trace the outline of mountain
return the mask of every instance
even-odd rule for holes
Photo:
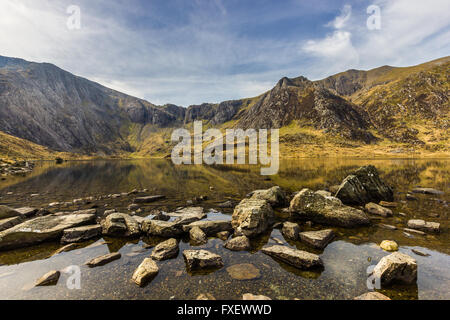
[[[417,148],[432,152],[440,151],[448,152],[450,111],[449,102],[449,80],[450,56],[414,67],[400,68],[386,66],[367,71],[349,70],[318,81],[311,81],[303,77],[281,79],[274,88],[257,97],[228,101],[216,104],[206,103],[185,108],[171,104],[159,106],[105,87],[99,84],[72,74],[48,63],[34,63],[19,59],[0,56],[0,132],[52,150],[94,155],[134,155],[138,156],[167,155],[173,146],[169,138],[174,127],[189,127],[193,121],[202,120],[206,125],[221,128],[280,128],[280,140],[292,153],[297,153],[301,144],[307,153],[313,149],[324,150],[343,147],[350,148],[350,155],[355,148],[380,147],[381,153],[400,148],[408,149]]]

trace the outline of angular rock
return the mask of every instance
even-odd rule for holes
[[[300,240],[314,247],[319,249],[323,249],[332,241],[335,236],[335,235],[334,231],[330,229],[325,229],[327,230],[313,231],[303,232],[299,234],[299,236]]]
[[[369,203],[365,205],[365,207],[366,211],[370,214],[385,217],[389,217],[393,215],[392,211],[389,209],[382,206],[378,205],[374,203]]]
[[[61,274],[60,271],[50,271],[35,282],[35,286],[47,286],[56,285],[59,279]]]
[[[426,234],[425,232],[413,229],[406,228],[402,229],[406,232],[404,233],[411,233],[423,236],[427,235]]]
[[[154,259],[160,261],[169,259],[174,258],[178,255],[179,251],[179,245],[177,240],[173,238],[170,239],[165,241],[157,245],[153,250],[151,256]]]
[[[157,236],[165,238],[177,237],[183,234],[182,226],[179,225],[173,222],[164,221],[156,220],[146,220],[142,222],[141,227],[142,231],[150,235]]]
[[[224,265],[221,257],[218,255],[205,250],[184,250],[183,254],[188,270],[194,270],[212,268],[220,268]]]
[[[52,255],[52,256],[57,255],[61,253],[70,251],[76,249],[78,247],[76,243],[71,243],[69,244],[64,246],[56,250]]]
[[[333,196],[331,192],[323,190],[319,190],[314,193],[316,193],[325,197],[329,197]]]
[[[380,200],[379,205],[387,208],[395,208],[399,205],[395,202],[381,201]]]
[[[270,205],[265,200],[245,199],[240,202],[240,204],[235,207],[232,217],[232,226],[237,234],[242,234],[248,237],[254,237],[266,231],[274,221],[274,213]]]
[[[412,219],[414,220],[409,220],[407,224],[409,228],[417,230],[429,232],[438,233],[440,232],[440,224],[435,222],[427,222],[423,220],[417,219]]]
[[[121,254],[116,252],[117,253],[112,253],[101,256],[93,259],[87,262],[86,263],[87,266],[91,268],[105,265],[113,261],[117,260],[121,258]]]
[[[423,188],[417,187],[419,188],[414,188],[412,191],[412,193],[418,193],[432,195],[442,195],[445,193],[441,191],[436,189],[430,188]]]
[[[256,301],[271,300],[273,300],[268,297],[263,295],[254,295],[250,293],[246,293],[245,295],[244,293],[242,300],[251,300]]]
[[[275,245],[270,247],[264,248],[260,251],[270,256],[278,259],[297,268],[302,269],[308,269],[323,266],[323,263],[319,256],[308,252],[291,248],[284,246],[279,245]]]
[[[224,241],[225,241],[229,238],[230,234],[230,232],[228,231],[221,231],[223,232],[218,232],[216,235],[216,237]]]
[[[132,279],[132,281],[138,285],[139,286],[144,286],[158,274],[159,270],[158,266],[157,266],[156,262],[149,258],[145,258],[144,260],[138,267],[133,274]]]
[[[343,203],[348,204],[358,204],[363,205],[369,202],[373,202],[377,203],[380,201],[393,201],[393,190],[380,179],[377,169],[373,166],[369,165],[360,168],[351,175],[350,175],[344,179],[336,193],[336,197],[342,200]]]
[[[61,243],[74,243],[86,241],[96,237],[101,236],[102,232],[102,226],[100,225],[88,225],[90,226],[85,226],[67,229],[65,230],[64,231],[61,241]]]
[[[0,219],[3,219],[15,217],[20,215],[20,213],[13,209],[9,207],[2,205],[0,205]]]
[[[203,244],[207,242],[207,236],[197,225],[189,230],[190,239],[196,243],[198,243]]]
[[[134,203],[150,203],[155,202],[159,200],[165,199],[165,196],[163,195],[156,195],[154,196],[138,197],[134,199]]]
[[[47,241],[56,240],[61,238],[65,229],[76,227],[94,222],[96,216],[92,214],[73,214],[71,215],[58,216],[50,215],[36,218],[26,221],[6,230],[0,232],[0,250],[19,248],[37,244]]]
[[[217,207],[222,208],[233,208],[234,206],[233,202],[229,200],[228,201],[218,204]]]
[[[398,244],[394,241],[389,240],[385,240],[381,242],[380,246],[383,250],[391,252],[398,251]]]
[[[238,237],[232,238],[225,242],[224,247],[230,250],[235,251],[243,251],[250,250],[251,246],[250,241],[246,236],[240,236]]]
[[[26,207],[22,207],[14,210],[18,212],[23,216],[24,216],[28,218],[34,215],[38,212],[38,209],[34,208]]]
[[[286,222],[284,224],[283,222],[282,232],[283,236],[287,239],[297,241],[300,230],[298,223]]]
[[[366,293],[354,298],[354,300],[391,300],[390,298],[378,292],[369,292],[367,293]]]
[[[308,189],[304,189],[298,193],[291,202],[290,209],[291,218],[295,219],[308,220],[312,221],[316,223],[326,224],[344,227],[353,227],[370,224],[370,221],[368,217],[363,211],[347,206],[343,205],[339,199],[332,197],[324,197]]]
[[[187,225],[183,226],[183,231],[188,232],[193,228],[196,227],[200,228],[207,236],[212,236],[218,233],[219,232],[227,231],[229,232],[233,230],[231,223],[231,221],[221,220],[216,220],[212,221],[199,221],[191,223]]]
[[[2,219],[0,221],[0,231],[3,231],[13,227],[23,222],[24,220],[22,216],[15,216],[17,217],[13,217]]]
[[[127,237],[132,237],[140,235],[141,232],[139,224],[134,218],[127,214],[119,213],[112,213],[105,218],[101,223],[103,230],[103,234],[110,236]]]
[[[257,190],[252,192],[252,194],[251,199],[258,200],[264,200],[268,202],[272,207],[281,207],[287,204],[287,198],[285,194],[282,189],[278,186],[276,186],[266,190]]]
[[[226,270],[230,277],[236,280],[250,280],[257,279],[261,277],[260,270],[256,268],[253,264],[238,264],[228,267]]]
[[[399,282],[409,284],[414,283],[417,279],[417,265],[416,260],[409,256],[400,252],[396,252],[382,258],[378,264],[374,267],[373,275],[376,279],[380,279],[382,285],[388,285],[394,282]]]
[[[405,197],[406,197],[406,200],[412,201],[416,201],[419,199],[413,195],[409,193],[407,193]]]

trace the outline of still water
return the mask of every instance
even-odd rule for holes
[[[278,185],[292,193],[306,187],[317,190],[338,184],[351,172],[362,165],[373,164],[379,169],[382,178],[395,188],[395,199],[399,204],[391,218],[374,218],[372,226],[355,229],[333,228],[338,236],[323,250],[315,250],[300,243],[285,240],[279,230],[275,229],[252,241],[252,250],[248,252],[233,252],[223,248],[223,240],[211,237],[206,245],[192,246],[186,238],[180,242],[180,253],[176,259],[158,262],[160,272],[146,287],[140,288],[130,281],[133,272],[143,259],[149,256],[152,249],[143,248],[147,244],[155,245],[163,240],[158,238],[126,239],[101,239],[81,244],[76,250],[52,256],[53,252],[62,246],[57,243],[48,243],[32,247],[0,253],[0,299],[195,299],[199,294],[209,293],[218,299],[240,299],[244,293],[262,294],[274,299],[350,299],[367,291],[367,268],[388,254],[376,246],[384,240],[394,240],[400,245],[400,250],[416,259],[418,264],[418,280],[416,285],[396,285],[378,290],[393,299],[450,299],[450,239],[448,227],[450,192],[450,160],[348,159],[307,159],[281,161],[279,174],[269,178],[261,176],[257,167],[245,166],[174,166],[170,161],[160,160],[66,162],[60,166],[47,162],[38,163],[33,173],[25,177],[14,177],[0,182],[0,203],[14,207],[44,207],[52,202],[65,202],[79,198],[128,192],[134,189],[149,189],[148,195],[163,194],[167,199],[145,206],[141,216],[146,216],[154,209],[169,211],[185,205],[187,201],[205,194],[209,199],[196,205],[206,209],[209,219],[231,219],[232,209],[219,209],[218,204],[228,200],[239,202],[250,191]],[[280,240],[287,245],[319,254],[325,266],[321,271],[300,271],[259,252],[264,245],[276,245]],[[222,256],[225,267],[214,272],[187,273],[182,255],[183,250],[192,248],[209,250]],[[63,273],[56,286],[33,288],[34,281],[50,270],[62,270],[73,264],[81,267],[81,289],[69,290],[66,284],[69,275]],[[405,235],[402,230],[408,220],[418,218],[441,223],[442,232],[437,235]],[[133,197],[122,197],[116,199],[100,200],[88,205],[63,208],[64,212],[96,206],[101,217],[104,210],[114,208],[121,212],[128,212],[127,208]],[[244,281],[233,279],[227,271],[230,265],[252,263],[260,272],[258,278]],[[405,201],[405,193],[416,186],[431,187],[446,192],[441,196],[418,195],[419,201]],[[90,269],[83,265],[88,260],[112,252],[120,252],[123,258],[101,267]],[[377,227],[381,223],[397,226],[399,230],[388,230]],[[321,230],[324,226],[314,225],[310,227],[302,225],[301,230]],[[431,256],[425,257],[417,255],[410,250],[414,248]],[[285,218],[281,212],[277,215],[281,222]]]

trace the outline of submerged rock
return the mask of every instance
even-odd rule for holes
[[[101,223],[103,230],[103,234],[110,236],[127,237],[132,237],[140,235],[140,227],[138,222],[134,218],[127,214],[121,213],[112,213],[105,218]]]
[[[393,282],[399,282],[403,283],[410,284],[415,282],[417,278],[417,265],[416,260],[409,256],[400,252],[396,252],[382,258],[378,264],[374,268],[373,274],[376,279],[380,279],[382,285],[387,285]]]
[[[424,231],[436,233],[440,233],[440,224],[435,222],[427,222],[423,220],[416,219],[414,220],[409,220],[407,224],[409,228]]]
[[[381,201],[379,203],[380,207],[381,206],[389,208],[395,208],[399,205],[395,202]]]
[[[121,258],[121,254],[116,252],[117,253],[112,253],[101,256],[93,259],[87,262],[86,263],[87,266],[91,268],[105,265],[113,261],[117,260]]]
[[[58,240],[62,237],[64,230],[71,228],[76,227],[94,222],[96,216],[92,214],[73,214],[58,216],[50,215],[36,218],[26,221],[6,230],[0,232],[0,250],[19,248],[37,244],[47,241]]]
[[[283,222],[282,232],[283,236],[287,239],[292,240],[294,241],[298,239],[298,237],[300,230],[298,223],[286,222],[284,224]]]
[[[224,266],[221,256],[218,255],[205,250],[184,250],[183,254],[188,270],[193,270],[213,268],[220,268]]]
[[[272,207],[281,207],[287,204],[287,198],[284,192],[279,186],[276,186],[266,190],[257,190],[252,192],[252,194],[251,199],[258,200],[264,200],[268,202]]]
[[[343,203],[348,204],[358,204],[363,205],[369,202],[373,202],[377,203],[380,201],[393,201],[393,190],[380,179],[377,169],[373,166],[369,165],[360,168],[344,179],[336,193],[336,197],[342,200]]]
[[[47,286],[56,285],[59,279],[61,274],[60,271],[50,271],[35,282],[35,286]]]
[[[375,215],[386,217],[389,217],[393,215],[392,211],[389,209],[374,203],[369,203],[365,205],[365,207],[366,211],[370,214]]]
[[[56,250],[52,255],[52,256],[57,255],[61,253],[66,252],[73,250],[74,250],[79,246],[75,243],[71,243],[69,244],[64,246]]]
[[[274,213],[269,203],[265,200],[245,199],[240,202],[240,204],[235,207],[232,217],[232,226],[237,234],[242,234],[248,237],[253,237],[265,232],[274,221]]]
[[[314,247],[319,249],[323,249],[332,241],[335,236],[335,235],[334,231],[330,229],[325,229],[327,230],[313,231],[303,232],[299,234],[299,236],[300,240]]]
[[[319,256],[308,252],[291,248],[284,246],[279,245],[275,245],[267,248],[263,248],[261,251],[266,254],[270,256],[278,259],[297,268],[302,269],[308,269],[323,266],[323,263]]]
[[[165,196],[163,195],[153,195],[155,196],[138,197],[134,199],[134,203],[148,203],[155,202],[159,200],[165,199]]]
[[[261,277],[260,270],[256,268],[253,264],[238,264],[228,267],[226,270],[230,277],[236,280],[250,280],[257,279]]]
[[[250,250],[251,246],[249,238],[245,236],[240,236],[227,240],[229,241],[225,242],[224,247],[230,250],[235,251],[243,251]]]
[[[133,274],[132,279],[132,281],[138,285],[139,286],[144,286],[158,274],[159,270],[158,266],[157,266],[156,262],[149,258],[145,258],[144,260],[138,267]]]
[[[225,241],[229,238],[230,234],[230,232],[228,231],[221,231],[223,232],[218,232],[216,235],[216,237],[224,241]]]
[[[389,240],[385,240],[381,242],[380,246],[383,250],[391,252],[398,251],[398,244],[394,241]]]
[[[390,298],[378,292],[369,292],[367,293],[366,293],[354,298],[354,300],[391,300]]]
[[[170,239],[165,241],[157,245],[153,250],[151,256],[154,259],[160,261],[169,259],[174,258],[178,255],[179,251],[179,245],[177,240],[173,238]]]
[[[412,190],[412,193],[418,193],[432,195],[442,195],[445,193],[441,191],[436,189],[430,188],[423,188],[419,187]]]
[[[315,193],[309,189],[304,189],[298,193],[291,202],[290,207],[291,218],[296,219],[309,220],[317,223],[321,223],[338,226],[347,227],[353,227],[370,224],[370,221],[366,214],[362,211],[348,206],[343,205],[339,199],[332,197],[325,197],[319,194]]]
[[[65,230],[64,231],[61,241],[61,243],[74,243],[86,241],[91,239],[97,237],[101,236],[102,232],[102,226],[100,225],[88,225],[90,226],[85,226],[67,229]]]

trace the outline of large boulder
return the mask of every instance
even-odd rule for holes
[[[139,223],[131,216],[127,214],[121,213],[112,213],[105,218],[101,223],[103,230],[103,234],[110,236],[125,237],[132,237],[137,236],[141,233]]]
[[[58,240],[62,237],[64,230],[92,223],[95,219],[95,214],[72,214],[70,215],[63,215],[59,216],[51,215],[36,218],[26,221],[6,230],[0,232],[0,250],[5,250],[29,246],[41,243],[47,241]]]
[[[188,270],[208,269],[213,268],[220,268],[224,265],[221,257],[218,255],[205,250],[184,250],[183,254],[186,264]]]
[[[272,207],[281,207],[285,206],[288,202],[286,195],[282,189],[278,186],[276,186],[269,189],[263,190],[257,190],[252,192],[251,199],[258,200],[264,200],[268,202]]]
[[[86,241],[100,236],[102,233],[102,225],[90,225],[88,226],[83,226],[64,230],[63,237],[62,235],[61,243],[74,243]]]
[[[265,254],[278,259],[288,264],[300,269],[308,269],[323,266],[323,262],[318,255],[284,246],[280,245],[276,245],[271,247],[263,248],[261,251]]]
[[[179,252],[179,245],[177,240],[173,238],[170,239],[165,241],[157,245],[153,250],[151,256],[154,259],[160,261],[169,259],[177,257],[177,256]]]
[[[393,282],[398,282],[403,283],[410,284],[415,282],[417,278],[417,265],[416,260],[409,256],[400,252],[396,252],[382,258],[378,264],[374,267],[373,274],[374,278],[380,280],[381,285],[387,285]]]
[[[342,200],[343,203],[348,204],[356,204],[363,205],[369,202],[373,202],[377,203],[381,201],[393,201],[393,190],[380,179],[377,169],[373,165],[364,166],[355,171],[355,172],[344,179],[336,193],[336,197]]]
[[[218,233],[221,232],[226,231],[231,232],[233,229],[231,223],[231,221],[223,220],[215,220],[213,221],[199,221],[191,223],[187,225],[184,225],[183,228],[184,232],[189,232],[192,228],[197,227],[201,229],[207,236],[213,236]]]
[[[348,206],[343,205],[339,199],[332,197],[325,197],[316,193],[309,189],[304,189],[295,196],[291,202],[289,210],[290,210],[291,218],[298,219],[336,226],[347,227],[353,227],[370,224],[370,221],[366,214],[362,211]]]
[[[264,232],[273,224],[275,216],[271,206],[266,200],[245,199],[240,202],[240,204],[235,207],[232,217],[232,226],[235,230],[237,234],[242,234],[248,237],[254,237]]]

